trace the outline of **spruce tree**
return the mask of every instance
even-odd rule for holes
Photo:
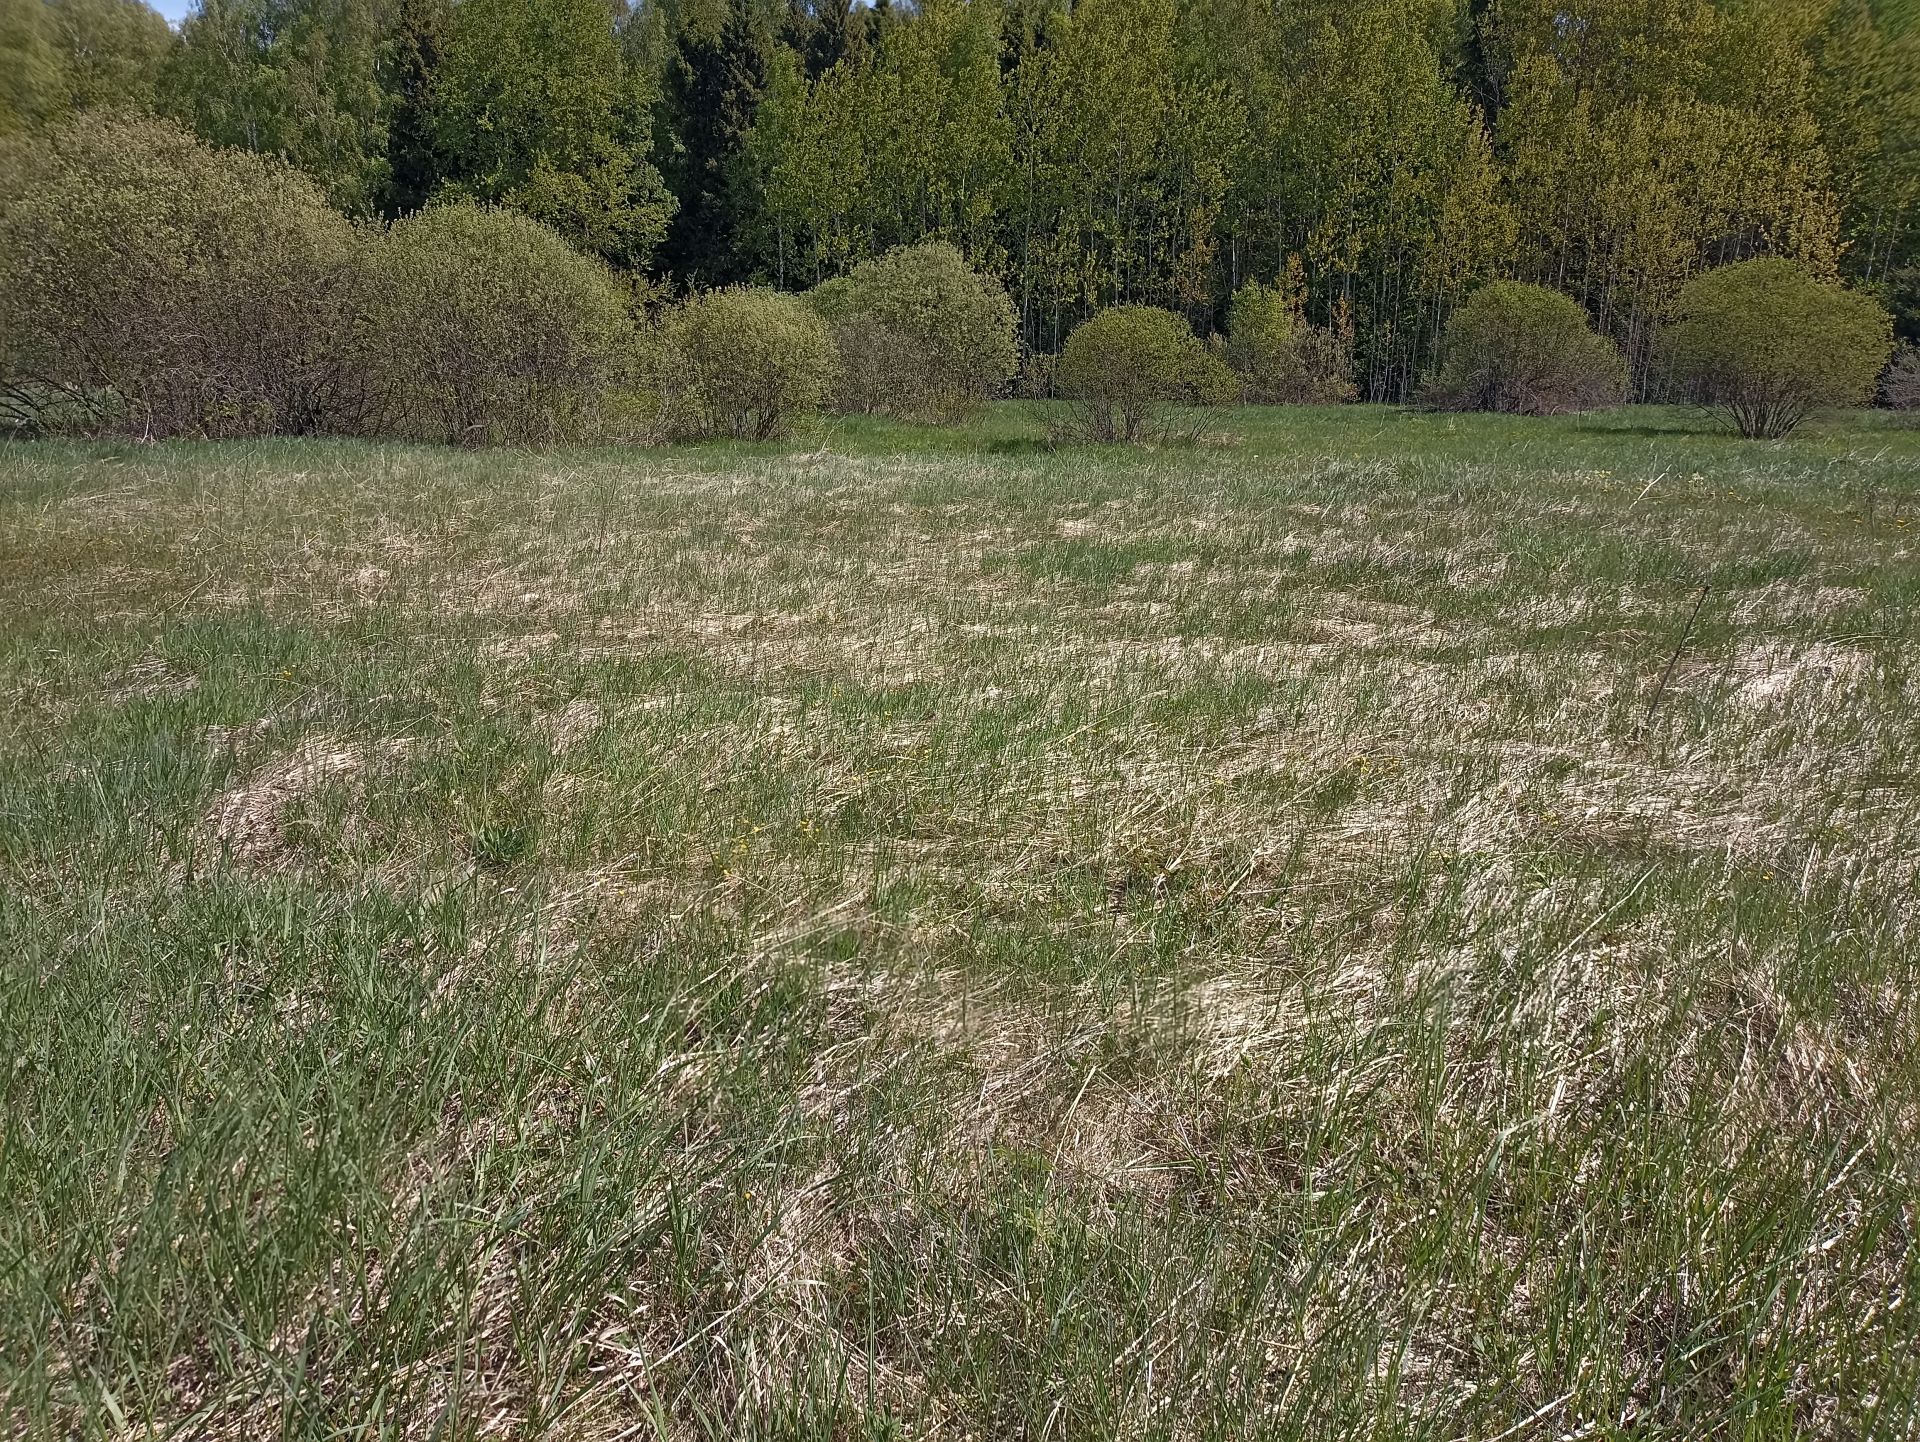
[[[756,182],[746,146],[768,78],[766,44],[746,0],[733,0],[718,34],[682,33],[668,71],[664,106],[674,148],[665,173],[678,205],[661,254],[666,269],[677,280],[688,285],[715,286],[750,278],[760,269]]]
[[[391,220],[420,209],[432,196],[441,170],[434,146],[431,98],[433,75],[439,59],[440,38],[448,0],[400,0],[383,58],[382,79],[390,104],[387,140],[387,183],[379,208]]]

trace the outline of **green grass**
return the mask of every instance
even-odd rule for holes
[[[775,448],[463,453],[351,443],[0,447],[0,1431],[25,1437],[1107,1438],[1899,1438],[1920,1427],[1920,1056],[1920,433],[1840,419],[1783,444],[1746,445],[1652,410],[1589,423],[1405,415],[1376,409],[1234,413],[1222,443],[1169,451],[1046,450],[1035,414],[1007,405],[963,433],[850,422]]]

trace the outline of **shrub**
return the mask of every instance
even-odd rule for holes
[[[351,354],[351,293],[359,236],[309,181],[282,165],[238,152],[210,150],[167,121],[82,115],[41,137],[13,142],[0,166],[0,362],[12,416],[31,427],[98,431],[118,426],[145,436],[299,433],[355,427],[364,413],[363,368]]]
[[[1024,357],[1015,384],[1015,393],[1024,400],[1049,400],[1055,397],[1058,356],[1046,352],[1030,351]]]
[[[837,354],[837,381],[829,400],[834,409],[846,414],[895,414],[906,418],[949,419],[922,402],[919,383],[922,358],[912,339],[871,314],[854,312],[836,315],[820,300],[816,290],[808,294],[807,301],[828,323]],[[841,281],[828,281],[825,287],[839,287]]]
[[[1883,380],[1882,395],[1887,406],[1895,411],[1910,414],[1920,413],[1920,347],[1905,343],[1896,352]]]
[[[1351,378],[1353,344],[1350,322],[1328,327],[1311,326],[1305,315],[1303,289],[1294,270],[1285,284],[1270,287],[1255,282],[1237,290],[1230,304],[1226,361],[1240,378],[1243,394],[1247,400],[1278,404],[1329,404],[1353,401],[1357,393]]]
[[[1548,415],[1612,407],[1623,401],[1627,383],[1626,366],[1613,342],[1593,332],[1584,309],[1568,297],[1535,285],[1500,280],[1481,287],[1453,314],[1442,335],[1438,367],[1421,390],[1421,402],[1438,409]]]
[[[1185,319],[1171,312],[1147,306],[1120,306],[1103,311],[1076,328],[1069,336],[1056,369],[1056,388],[1073,403],[1079,430],[1094,440],[1135,442],[1152,437],[1169,438],[1174,434],[1174,408],[1221,405],[1233,399],[1237,386],[1227,366],[1196,339]]]
[[[828,324],[801,298],[769,290],[739,287],[696,295],[675,308],[664,320],[659,338],[659,362],[665,419],[671,434],[692,439],[726,436],[767,440],[784,434],[797,416],[819,409],[838,379],[838,356]]]
[[[1674,320],[1661,337],[1660,350],[1668,377],[1678,393],[1725,415],[1745,438],[1778,438],[1788,434],[1814,409],[1866,403],[1892,349],[1891,317],[1875,299],[1820,280],[1795,261],[1768,257],[1718,268],[1691,279],[1677,297]]]
[[[574,251],[557,232],[516,212],[463,203],[433,206],[395,224],[374,248],[366,269],[365,318],[387,397],[385,429],[409,437],[462,444],[545,442],[581,438],[598,430],[603,402],[632,360],[632,328],[625,296],[605,264]]]
[[[809,294],[809,302],[833,327],[841,359],[840,405],[846,410],[946,421],[961,419],[997,394],[1017,368],[1016,314],[1001,283],[972,270],[958,250],[942,241],[897,248],[855,267],[848,275],[824,283]]]

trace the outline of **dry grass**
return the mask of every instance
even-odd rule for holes
[[[1251,415],[1240,447],[1142,454],[977,450],[912,431],[841,431],[799,450],[474,455],[324,444],[0,452],[0,673],[18,702],[0,732],[0,1055],[13,1057],[0,1166],[0,1408],[22,1435],[730,1437],[1898,1437],[1916,1429],[1916,996],[1920,738],[1912,708],[1920,438],[1837,428],[1784,446],[1744,447],[1635,412],[1617,430],[1350,411]],[[1700,585],[1709,600],[1648,716]]]

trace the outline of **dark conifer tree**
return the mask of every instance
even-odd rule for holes
[[[444,0],[400,0],[383,59],[383,87],[392,99],[387,139],[388,177],[380,208],[389,220],[412,212],[424,205],[439,183],[441,165],[433,143],[431,96],[433,73],[438,60]]]
[[[666,269],[678,282],[709,287],[750,279],[758,270],[755,184],[744,148],[767,80],[766,41],[746,0],[733,0],[718,34],[682,33],[668,67],[663,105],[671,147],[664,170],[679,205],[661,254]]]
[[[889,33],[900,24],[905,23],[901,14],[890,0],[874,0],[866,13],[866,41],[871,49],[877,51]]]
[[[1452,58],[1456,85],[1463,94],[1475,101],[1490,122],[1496,121],[1501,107],[1504,76],[1495,33],[1496,17],[1494,0],[1467,0],[1457,14],[1455,44]]]
[[[855,11],[850,0],[830,0],[823,18],[823,40],[816,48],[815,60],[822,72],[834,64],[842,62],[859,63],[869,55],[866,16]]]
[[[815,80],[843,60],[858,59],[865,50],[865,19],[853,13],[851,0],[790,0],[779,41],[798,56],[807,79]]]

